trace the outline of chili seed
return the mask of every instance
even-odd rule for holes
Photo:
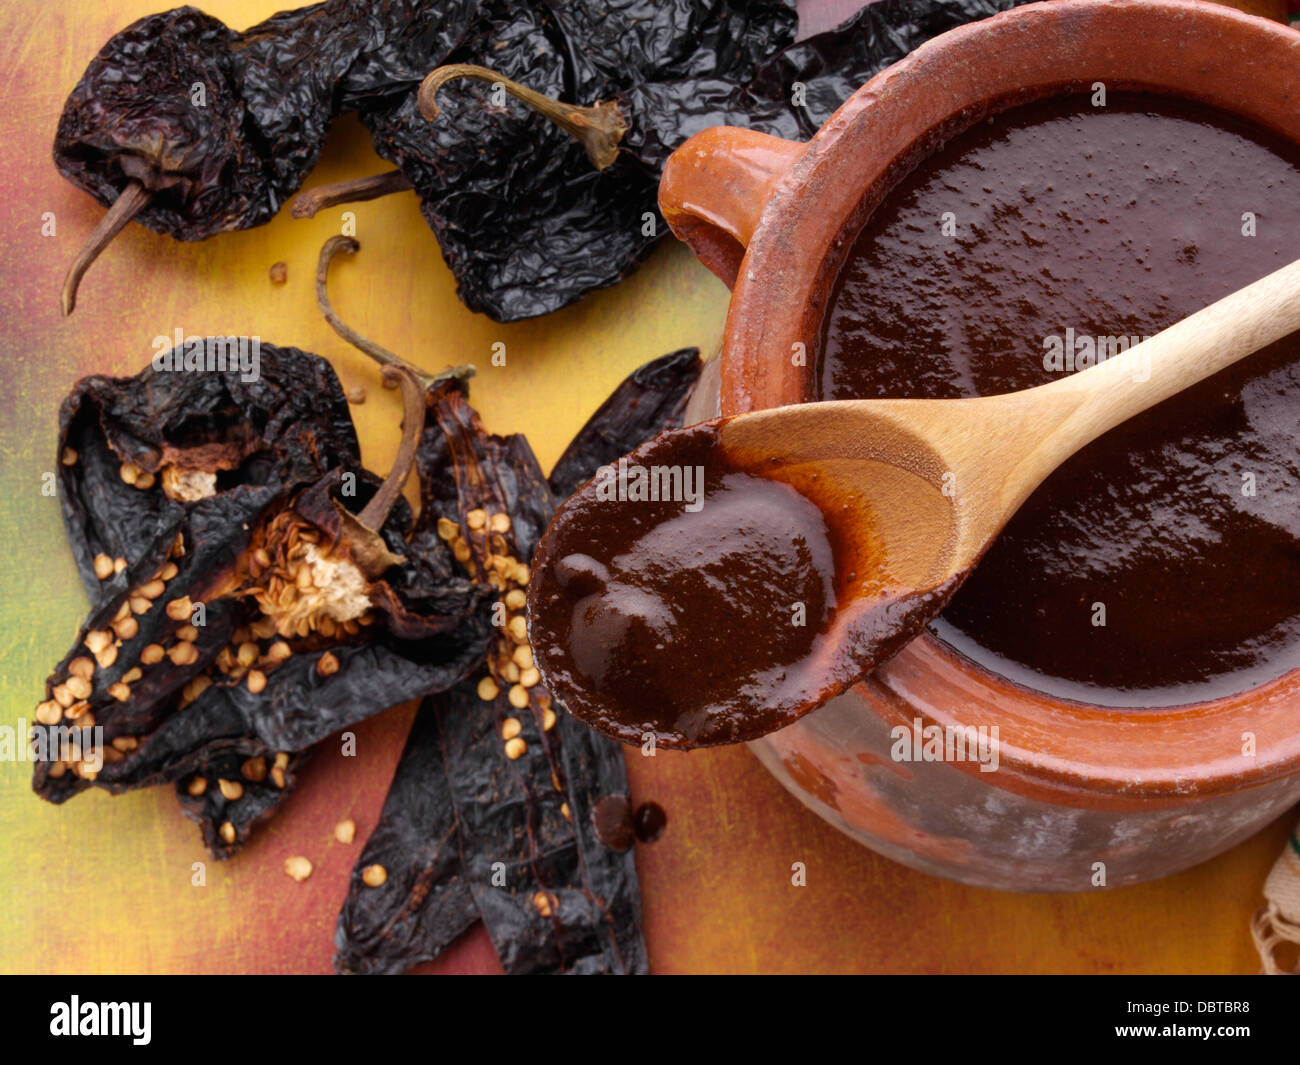
[[[148,665],[156,664],[162,660],[165,654],[164,648],[158,644],[151,644],[144,647],[140,654],[140,660],[143,664]]]
[[[93,567],[96,577],[102,581],[113,575],[113,559],[102,553],[95,556],[93,563]]]
[[[108,694],[118,701],[123,702],[127,701],[130,697],[130,689],[128,685],[119,681],[108,688]]]
[[[512,589],[505,594],[503,601],[507,608],[513,611],[521,610],[526,604],[527,598],[525,593],[519,589]]]
[[[113,630],[120,640],[124,641],[133,639],[139,633],[139,622],[133,617],[129,616],[123,619],[115,621],[112,626]]]
[[[363,881],[367,886],[374,887],[380,887],[385,883],[388,877],[387,870],[381,865],[375,864],[366,867],[363,871],[362,876]]]
[[[463,564],[469,561],[472,553],[468,543],[462,539],[458,539],[453,544],[453,555],[457,561]]]
[[[62,707],[66,708],[72,705],[76,701],[66,684],[62,684],[55,687],[52,691],[52,695],[55,701]]]
[[[330,676],[338,672],[340,665],[338,658],[331,652],[325,652],[318,661],[316,669],[323,676]]]
[[[167,561],[159,572],[159,578],[165,581],[173,579],[178,573],[178,567],[173,561]]]
[[[90,708],[89,702],[85,701],[81,701],[74,704],[66,710],[65,715],[68,719],[74,721],[86,715]]]
[[[261,783],[267,777],[267,765],[266,760],[262,755],[248,758],[241,766],[241,773],[244,778],[254,783]]]
[[[282,662],[291,656],[292,651],[288,643],[283,640],[277,640],[269,648],[267,654],[267,658],[274,663]]]
[[[275,768],[284,769],[288,767],[289,759],[288,753],[284,752],[279,752],[275,755],[274,764]]]
[[[139,467],[129,462],[124,462],[119,469],[119,475],[121,480],[128,485],[134,485],[137,481],[142,471]]]
[[[355,822],[350,819],[346,819],[336,824],[334,831],[334,835],[337,841],[344,844],[350,844],[355,840],[356,827]]]
[[[270,775],[275,787],[282,790],[286,784],[284,770],[278,767],[273,767],[270,773]]]
[[[237,837],[235,828],[231,822],[227,821],[221,825],[219,832],[220,838],[227,844],[232,846],[235,842]]]
[[[485,527],[487,520],[487,514],[485,510],[481,508],[475,508],[466,513],[465,517],[468,528],[472,530],[478,530]]]
[[[78,460],[78,453],[72,447],[65,447],[61,456],[62,465],[69,466],[75,465]]]
[[[300,856],[295,856],[287,859],[284,864],[285,872],[297,882],[302,882],[310,876],[313,870],[312,864],[307,858]]]
[[[249,641],[239,645],[236,656],[237,663],[241,666],[247,667],[256,662],[260,654],[260,650],[256,642]]]
[[[504,512],[498,512],[492,515],[489,526],[492,532],[499,533],[506,533],[511,527],[511,520],[509,515]]]
[[[485,676],[479,682],[477,688],[477,693],[479,698],[484,701],[491,701],[495,699],[499,693],[499,688],[494,679],[490,676]]]
[[[194,644],[185,642],[179,642],[167,650],[167,656],[175,666],[191,665],[197,661],[199,656]]]
[[[521,671],[517,665],[511,660],[506,660],[501,667],[501,673],[504,679],[511,685],[518,683]]]
[[[68,671],[71,675],[89,680],[93,676],[95,668],[94,662],[89,658],[82,656],[74,659],[69,663]]]
[[[139,490],[147,490],[152,488],[155,483],[155,475],[148,472],[142,472],[135,482],[134,486]]]
[[[502,740],[509,740],[520,734],[522,727],[521,723],[517,718],[511,717],[504,720],[501,727]]]
[[[455,539],[459,536],[459,528],[457,524],[444,517],[440,517],[437,521],[436,527],[439,538],[445,541],[451,541]]]
[[[115,662],[118,655],[118,649],[116,645],[110,645],[95,655],[96,660],[101,669],[106,669],[112,666]]]
[[[554,911],[552,896],[548,893],[543,891],[538,891],[532,897],[532,903],[542,917],[550,917]]]
[[[90,650],[92,654],[96,654],[112,644],[113,640],[112,634],[105,630],[92,630],[87,633],[84,640],[86,647]]]
[[[355,405],[360,405],[365,403],[366,398],[366,390],[360,386],[355,386],[347,391],[346,396],[348,403]]]
[[[140,596],[133,596],[128,599],[131,611],[135,614],[145,614],[151,609],[152,601],[146,597]]]
[[[38,722],[45,725],[57,725],[62,717],[62,709],[56,701],[48,700],[37,705],[35,715]]]
[[[112,740],[112,746],[118,750],[124,752],[128,752],[138,748],[139,742],[137,738],[129,736],[119,736]]]
[[[550,731],[554,726],[556,722],[556,714],[551,708],[547,707],[543,709],[543,731]]]
[[[187,787],[188,794],[193,797],[198,797],[205,794],[208,786],[207,780],[200,776],[195,776],[189,783]]]
[[[572,820],[569,806],[567,802],[563,802],[561,808],[561,812],[567,821],[571,821]]]
[[[190,618],[192,611],[192,604],[189,596],[182,596],[168,602],[165,609],[166,614],[170,619],[178,621],[186,621]]]
[[[257,695],[265,689],[267,681],[266,675],[259,670],[254,669],[249,671],[247,678],[247,686],[250,692]]]
[[[507,630],[514,641],[521,644],[527,642],[527,624],[525,618],[521,615],[516,615],[510,619],[507,626]]]
[[[141,586],[137,591],[140,596],[149,599],[156,599],[164,593],[165,589],[165,583],[160,579],[154,579]]]
[[[224,798],[229,801],[235,801],[242,797],[244,789],[241,783],[219,778],[218,783],[219,790]]]
[[[114,574],[120,573],[127,568],[127,563],[126,559],[122,557],[114,558],[113,565],[113,570]]]
[[[198,635],[198,631],[196,627],[190,624],[186,624],[177,629],[176,634],[177,638],[182,641],[192,643],[197,641]]]
[[[124,673],[120,679],[125,683],[130,684],[134,683],[142,678],[143,672],[141,668],[136,666]]]
[[[49,776],[56,779],[61,778],[65,773],[67,769],[67,764],[61,761],[50,763],[48,773]]]
[[[526,742],[520,737],[516,736],[505,743],[505,754],[511,760],[516,760],[526,752],[527,748]]]

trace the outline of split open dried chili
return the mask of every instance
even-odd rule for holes
[[[700,369],[697,350],[687,348],[651,362],[624,381],[575,438],[547,482],[523,438],[489,435],[461,396],[446,395],[433,404],[419,460],[423,508],[439,513],[438,529],[470,575],[488,582],[499,600],[498,627],[483,670],[425,703],[416,719],[378,824],[357,863],[336,932],[336,967],[342,972],[398,972],[435,957],[481,916],[507,972],[643,972],[647,968],[632,853],[609,847],[597,837],[592,809],[605,796],[628,793],[622,748],[573,720],[537,682],[521,614],[528,560],[556,502],[606,463],[679,420]],[[374,869],[384,869],[382,882],[372,884]]]
[[[397,493],[409,469],[400,462],[385,483],[363,468],[342,387],[325,361],[297,350],[260,343],[255,368],[198,366],[234,338],[195,339],[176,351],[176,367],[150,368],[133,378],[88,377],[79,383],[61,409],[59,482],[65,525],[93,606],[76,639],[50,678],[35,716],[52,755],[36,765],[34,788],[57,803],[93,785],[115,792],[176,781],[184,810],[198,820],[217,857],[233,854],[292,784],[302,754],[330,734],[384,708],[452,685],[481,660],[490,633],[489,594],[461,573],[447,548],[426,532]],[[103,760],[58,757],[67,729],[103,728]],[[411,457],[421,427],[411,427]]]

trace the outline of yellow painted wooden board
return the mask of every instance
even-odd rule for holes
[[[133,374],[146,364],[157,334],[252,334],[329,356],[346,386],[362,385],[370,398],[354,410],[368,467],[386,470],[399,440],[397,396],[381,388],[376,369],[332,334],[315,309],[312,280],[318,248],[339,226],[338,210],[186,246],[133,225],[89,273],[74,318],[59,319],[56,298],[66,264],[103,210],[57,176],[48,153],[61,103],[100,44],[131,20],[162,7],[158,0],[8,0],[0,6],[0,140],[4,145],[0,264],[4,366],[0,385],[0,726],[30,715],[46,675],[70,642],[86,606],[64,538],[56,501],[41,494],[41,474],[53,468],[57,405],[76,379],[89,372]],[[631,759],[635,799],[657,799],[671,817],[663,840],[638,852],[652,965],[656,971],[1251,972],[1258,967],[1246,928],[1263,878],[1286,835],[1282,823],[1215,862],[1155,885],[1069,897],[1021,897],[971,889],[914,873],[850,843],[790,799],[742,748]],[[360,840],[372,829],[412,712],[405,706],[360,727],[357,759],[327,751],[308,768],[304,785],[243,855],[224,865],[208,863],[205,887],[193,887],[193,862],[207,860],[193,825],[181,819],[169,788],[110,798],[96,791],[56,808],[31,795],[28,764],[0,763],[0,972],[328,972],[334,922],[357,849],[333,842],[332,824],[346,815],[358,820]],[[471,360],[480,366],[471,396],[491,430],[526,433],[545,467],[623,375],[653,356],[690,344],[711,352],[720,339],[727,292],[680,247],[666,243],[633,278],[546,319],[503,327],[465,309],[410,193],[354,207],[362,252],[337,266],[332,289],[338,311],[359,329],[428,368]],[[385,170],[354,119],[339,122],[309,185]],[[209,0],[205,9],[234,27],[244,28],[277,10],[276,0]],[[451,953],[441,968],[491,971],[495,962],[481,935]],[[308,855],[317,871],[302,885],[283,875],[285,857]],[[266,272],[278,259],[288,263],[288,284],[273,287]],[[507,366],[493,369],[487,359],[495,342],[506,344]],[[791,887],[790,866],[807,863],[808,887]],[[41,236],[43,213],[54,213],[57,235]]]

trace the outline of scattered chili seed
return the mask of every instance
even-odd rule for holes
[[[198,660],[198,652],[194,644],[186,642],[179,642],[167,650],[167,655],[173,664],[179,666],[191,665]]]
[[[260,650],[256,642],[249,641],[241,644],[238,648],[236,656],[237,663],[241,666],[247,667],[256,662],[260,655]]]
[[[112,634],[105,630],[92,630],[87,633],[84,640],[86,647],[90,650],[92,654],[96,654],[113,643],[113,639]]]
[[[74,721],[85,716],[91,707],[88,701],[81,701],[68,708],[64,715],[70,720]]]
[[[511,660],[507,660],[501,667],[501,673],[504,679],[511,685],[518,683],[521,671],[516,663]]]
[[[348,403],[355,405],[360,405],[365,403],[367,397],[366,390],[360,386],[355,386],[347,390],[346,396]]]
[[[340,663],[336,655],[331,652],[325,652],[317,662],[317,670],[323,676],[330,676],[338,672],[340,668]]]
[[[453,544],[453,555],[457,561],[463,564],[470,560],[472,553],[468,543],[462,539],[458,539]]]
[[[526,741],[517,736],[505,742],[505,754],[511,760],[516,760],[526,752],[527,748]]]
[[[565,819],[571,822],[572,819],[569,804],[564,802],[561,807],[561,812]]]
[[[511,717],[504,720],[501,727],[501,733],[503,740],[509,740],[519,735],[522,728],[521,722],[517,718]]]
[[[140,468],[132,463],[126,462],[121,465],[119,471],[120,480],[129,485],[134,485],[142,472]]]
[[[130,689],[128,685],[121,682],[116,682],[108,688],[108,694],[118,701],[123,702],[127,701],[130,697]]]
[[[123,683],[131,684],[141,679],[143,675],[143,671],[139,666],[135,666],[122,675],[121,679]]]
[[[45,725],[57,725],[62,717],[62,710],[58,703],[52,700],[41,702],[36,708],[35,715],[38,722]]]
[[[72,447],[65,447],[62,453],[61,460],[63,465],[68,466],[75,465],[78,460],[78,453]]]
[[[367,886],[374,887],[379,887],[386,883],[388,877],[387,870],[381,865],[375,864],[366,867],[363,871],[362,876],[363,881]]]
[[[495,699],[499,693],[499,688],[494,679],[490,676],[485,676],[480,681],[477,687],[477,693],[480,699],[484,701],[491,701]]]
[[[118,655],[118,650],[117,645],[110,645],[94,655],[100,668],[106,669],[112,666],[115,662]]]
[[[278,769],[283,769],[287,768],[289,761],[289,756],[287,752],[278,752],[275,756],[274,763],[274,767]]]
[[[61,706],[65,708],[69,707],[76,701],[70,691],[64,683],[53,688],[52,695],[55,701]]]
[[[155,475],[148,472],[142,472],[136,480],[133,486],[140,490],[147,490],[152,488],[155,483]]]
[[[521,709],[528,705],[528,695],[526,689],[520,684],[515,684],[510,689],[507,695],[508,700],[512,706]]]
[[[459,536],[459,527],[452,521],[444,517],[440,517],[437,521],[437,533],[440,539],[447,541],[451,541],[455,539]]]
[[[112,746],[118,750],[124,752],[128,752],[138,748],[139,742],[137,738],[129,736],[119,736],[112,740]]]
[[[500,534],[507,532],[511,527],[511,517],[505,512],[498,512],[492,515],[489,525],[490,531]]]
[[[257,695],[265,689],[267,681],[266,675],[259,670],[254,669],[249,671],[247,678],[247,686],[250,692]]]
[[[205,794],[208,786],[207,780],[200,776],[195,776],[189,783],[187,787],[187,791],[190,796],[197,797],[201,796]]]
[[[235,801],[242,797],[244,789],[241,783],[219,778],[218,783],[219,790],[224,798],[229,801]]]
[[[149,599],[156,599],[164,593],[165,589],[165,582],[160,579],[154,579],[141,586],[137,591],[140,596]]]
[[[220,837],[226,844],[231,845],[235,843],[237,836],[235,828],[231,822],[227,821],[220,826],[219,833]]]
[[[542,891],[538,891],[532,897],[532,903],[542,917],[551,917],[554,911],[553,898],[549,893]]]
[[[291,656],[292,651],[288,643],[283,640],[276,640],[267,651],[267,658],[274,663],[282,662]]]
[[[278,767],[273,767],[270,773],[271,778],[276,788],[283,789],[286,784],[284,770]]]
[[[140,654],[140,660],[143,664],[148,665],[156,664],[162,660],[165,654],[164,648],[158,644],[151,644],[144,647]]]
[[[198,635],[198,629],[191,624],[186,624],[177,629],[176,634],[177,638],[182,641],[192,643],[197,641]]]
[[[259,783],[267,777],[267,765],[266,760],[262,755],[248,758],[241,766],[241,773],[244,778],[254,783]]]
[[[526,604],[526,593],[519,589],[512,589],[505,594],[503,601],[506,607],[513,611],[521,610]]]
[[[93,676],[95,668],[94,662],[88,657],[82,656],[74,659],[69,663],[68,671],[71,675],[89,680]]]
[[[281,285],[285,283],[287,279],[287,264],[283,261],[276,261],[269,269],[269,278],[272,283],[277,285]]]
[[[557,720],[555,712],[548,706],[543,709],[543,731],[550,731],[554,726]]]
[[[295,856],[287,859],[284,864],[285,872],[297,882],[305,881],[311,874],[313,870],[312,864],[307,858],[300,856]]]
[[[165,581],[169,581],[175,577],[178,573],[178,567],[173,561],[167,561],[159,572],[159,578]]]
[[[507,630],[514,641],[521,644],[527,642],[527,624],[525,618],[521,615],[516,615],[510,619],[507,626]]]
[[[96,577],[100,580],[104,580],[113,575],[113,559],[102,553],[95,556],[93,563],[93,567]]]
[[[184,621],[190,618],[192,611],[192,604],[189,596],[182,596],[167,603],[165,610],[167,615],[171,620]]]
[[[534,667],[530,667],[522,670],[520,675],[519,684],[526,689],[533,687],[540,682],[540,672]]]
[[[146,597],[140,596],[131,596],[128,601],[132,612],[136,614],[145,614],[151,609],[152,601]]]
[[[356,827],[355,822],[349,818],[337,823],[334,830],[334,834],[337,841],[344,844],[350,844],[355,840]]]
[[[485,527],[487,520],[487,514],[485,510],[481,508],[476,508],[467,512],[465,516],[466,523],[469,529],[474,530],[479,530]]]
[[[113,569],[114,575],[123,571],[127,568],[127,563],[126,559],[122,557],[114,558],[113,565]]]

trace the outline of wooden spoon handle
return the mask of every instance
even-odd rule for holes
[[[1034,458],[1044,464],[1043,476],[1088,442],[1138,413],[1208,377],[1240,359],[1300,329],[1300,259],[1227,296],[1122,353],[1060,381],[1031,390],[1024,396],[1046,406],[1060,403],[1062,411],[1073,409],[1059,423]]]

